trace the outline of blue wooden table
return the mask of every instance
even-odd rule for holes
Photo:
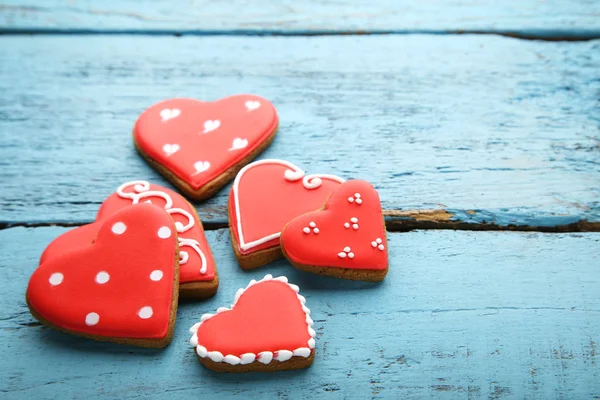
[[[306,398],[600,398],[600,113],[600,2],[593,0],[561,1],[356,1],[205,2],[129,1],[9,0],[0,5],[0,342],[0,398]],[[271,99],[281,115],[280,134],[261,158],[284,158],[309,170],[372,181],[382,197],[389,237],[390,273],[381,284],[349,282],[302,273],[283,260],[251,272],[242,272],[235,261],[227,230],[226,189],[197,207],[218,265],[222,285],[211,300],[180,304],[174,340],[168,348],[159,351],[106,344],[61,334],[41,326],[28,312],[24,297],[27,282],[48,242],[66,230],[92,221],[102,200],[124,181],[142,179],[169,185],[136,155],[129,132],[142,109],[167,97],[189,97],[211,100],[246,91]],[[236,290],[267,273],[285,275],[300,287],[313,313],[318,337],[315,364],[307,370],[265,374],[216,374],[201,367],[188,345],[188,329],[202,314],[231,303]]]

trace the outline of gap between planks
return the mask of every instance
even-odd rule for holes
[[[462,212],[438,209],[422,210],[383,210],[383,214],[387,231],[392,232],[407,232],[415,230],[451,230],[474,231],[509,231],[559,233],[584,232],[600,232],[600,221],[589,221],[583,218],[573,222],[558,223],[546,225],[533,223],[529,224],[504,224],[484,220],[476,221],[479,211],[473,210],[467,210]],[[21,227],[35,228],[40,227],[75,227],[91,223],[93,221],[85,221],[63,222],[57,221],[55,222],[0,222],[0,230]],[[205,230],[216,230],[228,228],[228,221],[206,221],[202,223]],[[474,221],[465,221],[459,214],[465,214],[473,217]]]
[[[194,30],[156,29],[147,30],[141,29],[103,29],[69,28],[65,29],[57,28],[14,28],[0,27],[0,35],[129,35],[152,36],[251,36],[259,37],[270,36],[300,37],[305,36],[354,36],[377,35],[493,35],[526,40],[553,41],[588,41],[600,38],[600,29],[531,29],[509,30],[464,30],[460,29],[452,30],[419,29],[397,30],[329,30],[323,29],[309,30]]]

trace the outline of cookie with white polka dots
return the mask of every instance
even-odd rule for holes
[[[171,341],[177,310],[179,271],[179,257],[177,232],[172,217],[160,206],[143,203],[123,208],[104,220],[94,241],[88,246],[49,260],[40,265],[30,278],[26,294],[27,303],[33,316],[44,324],[61,331],[93,339],[145,347],[164,347]]]
[[[296,268],[319,274],[354,280],[371,281],[380,281],[384,279],[388,270],[387,240],[379,195],[370,183],[360,180],[351,180],[343,183],[333,191],[322,210],[306,213],[294,219],[286,225],[281,234],[281,245],[284,255]]]

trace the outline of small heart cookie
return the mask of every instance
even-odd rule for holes
[[[232,245],[241,268],[248,269],[259,267],[282,257],[279,241],[280,232],[287,223],[301,214],[321,208],[329,194],[345,180],[333,175],[322,174],[306,175],[304,171],[290,162],[274,159],[255,161],[243,168],[235,178],[229,197],[229,216]]]
[[[370,183],[359,180],[350,180],[337,187],[321,210],[307,213],[292,220],[283,230],[281,236],[281,243],[285,257],[297,268],[318,274],[338,277],[351,280],[380,281],[384,279],[388,270],[387,239],[379,195]]]
[[[239,289],[231,309],[224,307],[217,309],[216,314],[204,314],[201,318],[190,330],[193,335],[190,341],[201,363],[207,368],[221,372],[270,371],[305,368],[312,364],[315,352],[315,333],[309,309],[305,306],[305,298],[298,294],[299,288],[295,285],[289,284],[286,277],[274,277],[267,275],[260,281],[252,280],[245,289]]]
[[[206,102],[190,99],[172,99],[163,101],[148,108],[140,115],[133,129],[134,142],[139,153],[157,170],[188,196],[196,200],[207,199],[234,177],[240,169],[268,147],[275,135],[278,125],[278,117],[274,106],[266,99],[252,95],[236,95],[213,102]]]
[[[31,276],[26,294],[26,300],[32,315],[42,323],[58,330],[93,339],[146,347],[164,347],[171,341],[177,310],[179,269],[178,238],[173,221],[168,213],[158,206],[147,204],[139,204],[124,208],[103,221],[93,242],[84,248],[53,258],[39,266]]]
[[[118,211],[133,204],[144,203],[150,203],[160,206],[166,210],[174,220],[178,236],[180,255],[180,298],[205,298],[213,296],[217,292],[219,282],[215,262],[201,223],[193,206],[177,193],[161,186],[144,181],[132,181],[123,184],[110,196],[102,203],[94,223],[82,226],[66,232],[58,237],[46,247],[40,259],[40,264],[69,252],[88,246],[95,238],[103,220],[109,217]]]

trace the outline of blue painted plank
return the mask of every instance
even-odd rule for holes
[[[225,230],[207,232],[219,269],[222,283],[216,297],[205,302],[184,304],[180,307],[173,343],[163,351],[131,348],[76,338],[39,326],[26,309],[24,294],[27,282],[45,245],[65,228],[16,228],[0,231],[0,281],[3,285],[0,301],[0,346],[4,349],[0,362],[0,392],[4,398],[166,398],[294,398],[309,399],[334,398],[504,398],[593,398],[600,395],[600,374],[598,348],[600,341],[600,279],[600,234],[557,234],[488,232],[421,231],[389,234],[390,271],[384,283],[374,284],[343,281],[297,271],[284,260],[251,272],[240,271],[230,247],[229,236]],[[299,286],[311,310],[318,336],[316,361],[310,369],[273,374],[220,375],[202,368],[188,344],[188,329],[202,314],[231,303],[236,290],[267,273],[286,275]]]
[[[0,32],[58,32],[63,31],[90,32],[131,32],[162,34],[184,33],[195,34],[316,34],[377,32],[422,33],[493,32],[518,36],[544,38],[584,38],[600,36],[600,3],[593,0],[564,1],[560,0],[497,1],[491,0],[435,0],[424,2],[386,0],[377,2],[358,0],[341,2],[337,1],[296,0],[248,2],[243,0],[224,2],[178,2],[146,0],[108,1],[90,1],[52,0],[41,3],[29,0],[7,0],[0,8]]]
[[[0,90],[0,223],[82,223],[92,220],[101,201],[125,180],[142,179],[167,184],[134,153],[130,131],[141,110],[161,99],[178,96],[210,100],[241,92],[257,93],[272,100],[280,113],[281,123],[278,137],[262,157],[287,159],[311,171],[370,180],[380,192],[384,208],[418,222],[427,219],[432,208],[435,224],[454,220],[480,226],[493,224],[549,227],[586,221],[600,222],[598,143],[599,42],[565,43],[534,42],[487,36],[410,36],[256,38],[240,37],[0,37],[0,50],[2,54]],[[226,188],[197,208],[205,223],[226,224]],[[414,216],[414,208],[423,214]]]

